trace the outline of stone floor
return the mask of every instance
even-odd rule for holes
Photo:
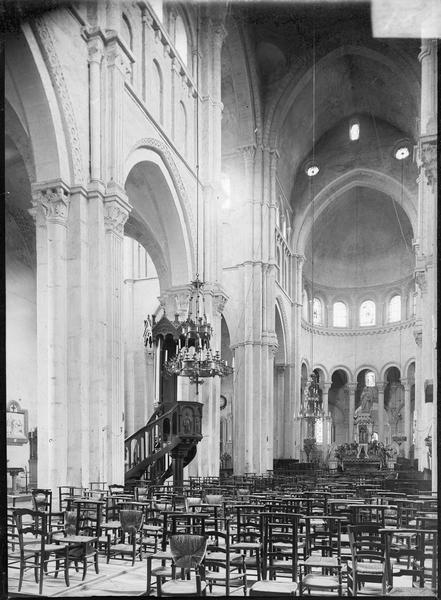
[[[89,570],[84,581],[80,580],[82,576],[81,570],[78,574],[73,567],[70,571],[70,586],[66,587],[62,573],[55,579],[51,574],[44,579],[43,597],[87,597],[102,596],[106,597],[117,596],[136,597],[144,594],[146,587],[146,561],[138,562],[132,567],[129,561],[125,562],[114,560],[107,564],[104,557],[100,557],[99,574],[94,573],[93,568]],[[25,576],[21,594],[34,598],[38,596],[38,586],[34,581],[32,572],[28,571]],[[12,594],[16,593],[18,589],[18,571],[9,569],[8,591]],[[381,595],[381,587],[373,585],[365,587],[364,592],[373,597]],[[207,596],[220,596],[225,595],[224,588],[214,586],[212,592],[207,591]],[[248,579],[248,588],[256,581],[256,573],[249,570]],[[243,596],[243,590],[238,590],[230,596]]]

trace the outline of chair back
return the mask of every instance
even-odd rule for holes
[[[142,511],[138,510],[122,509],[119,515],[121,526],[122,531],[130,535],[134,535],[141,529],[143,522],[144,515]]]
[[[108,486],[109,492],[110,495],[119,494],[124,494],[125,492],[125,486],[120,484],[112,484]]]
[[[52,490],[48,489],[36,488],[31,491],[33,507],[35,511],[50,513],[52,512]]]
[[[77,517],[76,522],[77,534],[84,533],[96,537],[100,537],[101,533],[101,526],[103,519],[103,508],[104,502],[95,500],[76,501],[77,511]]]
[[[222,505],[224,500],[224,496],[219,494],[207,494],[205,497],[205,502],[208,504],[215,504]]]
[[[47,513],[24,508],[17,508],[12,511],[15,529],[18,537],[20,552],[23,553],[32,535],[32,544],[40,544],[40,552],[44,554],[44,548],[47,541],[49,533],[48,524],[48,515]]]
[[[381,524],[363,523],[362,524],[348,525],[349,540],[353,564],[364,561],[384,562],[384,543],[380,532]]]
[[[170,549],[175,566],[188,572],[190,569],[198,567],[201,563],[205,556],[208,542],[207,536],[194,535],[192,534],[178,534],[170,537]]]

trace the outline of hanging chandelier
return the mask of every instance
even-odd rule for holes
[[[305,387],[304,396],[302,400],[300,415],[301,417],[315,421],[320,419],[324,416],[322,399],[320,396],[320,388],[317,379],[317,375],[313,372],[310,376],[309,384]]]
[[[173,325],[176,329],[178,340],[176,344],[176,354],[168,359],[166,354],[163,368],[166,375],[175,375],[189,378],[190,383],[201,384],[205,378],[209,378],[217,376],[221,377],[233,374],[233,367],[228,365],[227,361],[222,360],[219,350],[213,352],[210,345],[213,329],[206,316],[204,295],[202,291],[204,284],[196,274],[195,280],[191,282],[188,313],[186,318],[183,322],[179,322],[177,315]]]

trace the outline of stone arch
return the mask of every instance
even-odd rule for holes
[[[357,367],[354,373],[354,381],[356,382],[359,375],[362,371],[367,370],[371,371],[375,374],[375,378],[376,384],[379,380],[379,373],[377,368],[369,364],[364,364],[358,367]]]
[[[347,379],[347,383],[350,383],[354,381],[352,372],[351,371],[346,365],[336,365],[329,369],[331,379],[334,372],[339,370],[343,371],[346,375]]]
[[[400,373],[400,379],[403,375],[402,370],[400,365],[396,362],[390,362],[385,364],[382,368],[380,372],[380,382],[382,382],[387,383],[386,376],[387,371],[391,368],[397,368]]]
[[[152,138],[139,141],[129,154],[125,166],[125,187],[133,206],[131,214],[125,228],[127,235],[135,238],[145,247],[155,264],[160,282],[161,291],[173,286],[187,284],[193,275],[194,263],[193,241],[195,234],[189,202],[178,171],[165,145]]]
[[[42,16],[35,19],[34,31],[27,22],[22,25],[21,34],[9,37],[5,50],[6,83],[5,97],[21,126],[23,132],[29,140],[32,151],[28,151],[23,157],[27,164],[32,156],[33,164],[33,180],[38,182],[60,180],[68,184],[84,182],[85,178],[78,132],[72,107],[61,67],[51,37]],[[16,138],[14,142],[20,151],[20,140]]]
[[[317,370],[323,374],[323,381],[320,377],[320,383],[321,385],[326,382],[328,381],[328,377],[329,375],[328,371],[324,365],[319,363],[319,364],[314,363],[313,370],[313,371]]]
[[[412,194],[407,188],[403,188],[400,182],[389,175],[375,170],[358,168],[350,171],[338,177],[320,190],[299,219],[300,225],[297,231],[293,232],[292,245],[295,252],[303,252],[312,226],[312,210],[314,210],[314,222],[318,219],[324,210],[343,193],[357,186],[368,187],[381,192],[389,196],[402,207],[409,219],[414,231],[417,215]]]
[[[401,374],[403,378],[409,379],[409,373],[411,366],[415,367],[416,359],[415,357],[410,357],[405,363]]]
[[[290,71],[282,80],[279,87],[278,93],[274,94],[274,98],[266,111],[265,126],[263,137],[263,143],[277,148],[279,134],[287,116],[296,99],[303,90],[312,80],[312,68],[302,68],[298,63],[294,63]],[[329,68],[334,60],[350,54],[364,57],[388,67],[396,74],[401,77],[410,94],[414,93],[414,85],[417,84],[419,93],[419,83],[417,73],[413,79],[412,86],[404,74],[410,70],[407,62],[396,56],[394,61],[381,53],[366,47],[351,45],[343,45],[333,50],[316,62],[316,74]],[[312,64],[312,50],[311,48],[309,60],[306,56],[306,64]],[[299,67],[304,72],[299,77]],[[305,57],[302,57],[302,63],[305,64]]]

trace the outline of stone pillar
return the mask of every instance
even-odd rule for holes
[[[379,441],[384,443],[385,439],[384,440],[385,430],[385,426],[384,419],[385,421],[384,400],[384,396],[385,382],[378,382],[376,385],[378,392],[378,431]]]
[[[67,350],[68,355],[67,370],[67,421],[69,425],[67,433],[67,445],[68,451],[66,484],[78,486],[88,485],[90,481],[90,424],[91,420],[90,411],[90,356],[91,352],[89,332],[91,323],[90,318],[90,311],[89,262],[90,264],[88,197],[86,190],[79,188],[71,188],[71,198],[69,214],[69,227],[67,233],[67,334],[68,341]]]
[[[347,383],[347,387],[349,391],[349,424],[348,437],[350,443],[354,440],[354,425],[355,403],[355,392],[357,388],[357,383]]]
[[[411,400],[410,396],[411,388],[411,382],[406,379],[402,379],[401,382],[404,388],[404,434],[406,437],[404,444],[404,455],[407,459],[409,456],[409,450],[411,442],[411,417],[410,404]]]
[[[283,458],[284,454],[285,446],[284,442],[285,438],[285,425],[287,418],[286,410],[285,387],[285,381],[286,365],[282,364],[279,364],[274,367],[275,373],[274,398],[274,426],[273,428],[274,446],[273,450],[274,458]]]
[[[418,57],[421,64],[421,92],[420,135],[416,156],[416,161],[420,171],[418,181],[418,231],[417,235],[415,275],[419,293],[417,304],[417,318],[420,322],[421,334],[421,347],[417,353],[415,406],[417,415],[416,440],[415,448],[420,470],[426,466],[426,450],[424,438],[431,433],[434,448],[436,448],[436,429],[433,425],[436,421],[436,401],[432,403],[425,403],[425,385],[433,384],[434,400],[437,396],[436,357],[437,329],[437,245],[436,241],[437,221],[437,100],[437,40],[423,39],[421,43],[421,51]],[[433,485],[437,486],[437,457],[434,451],[432,469]]]
[[[57,486],[64,485],[67,480],[67,434],[68,430],[67,415],[67,282],[66,247],[67,225],[70,201],[69,190],[60,180],[48,185],[33,185],[33,207],[30,211],[36,222],[37,276],[37,326],[38,354],[37,358],[38,454],[38,486],[56,490]]]
[[[103,57],[103,42],[99,34],[88,40],[89,60],[89,107],[90,129],[90,177],[91,181],[102,180],[101,171],[101,65]]]
[[[88,279],[89,297],[89,425],[89,480],[83,480],[83,485],[89,485],[89,481],[106,481],[106,435],[107,413],[107,368],[106,339],[107,331],[106,308],[106,246],[104,222],[104,186],[96,182],[93,189],[89,189],[88,213],[89,217],[88,237],[89,259],[89,275]]]
[[[124,479],[124,389],[123,366],[123,340],[121,323],[122,319],[122,274],[124,225],[129,215],[130,207],[123,195],[106,196],[104,207],[106,250],[106,278],[107,288],[106,292],[107,302],[106,310],[107,320],[107,443],[106,451],[107,463],[107,483],[123,483]]]
[[[328,414],[328,396],[329,390],[331,386],[331,383],[327,382],[322,385],[322,401],[324,417],[323,420],[323,443],[322,441],[323,449],[323,455],[325,458],[327,451],[330,440],[328,438],[328,421],[329,423]]]

